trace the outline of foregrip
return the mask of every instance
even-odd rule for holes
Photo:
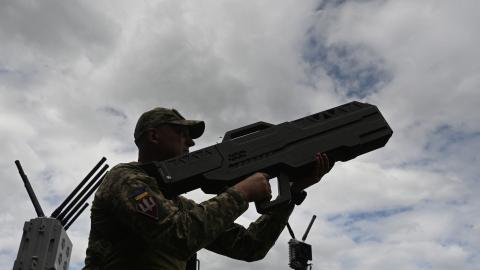
[[[346,161],[384,146],[392,135],[393,132],[376,106],[365,103],[351,102],[334,108],[289,122],[274,125],[264,122],[260,122],[227,132],[222,142],[179,157],[160,162],[152,162],[143,166],[148,173],[156,177],[162,189],[167,196],[175,196],[199,188],[208,193],[215,194],[219,192],[256,172],[265,172],[274,178],[282,172],[298,171],[313,164],[315,160],[315,154],[319,152],[326,153],[329,159],[333,161]]]

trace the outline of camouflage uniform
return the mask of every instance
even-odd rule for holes
[[[92,270],[123,269],[153,270],[168,269],[185,269],[186,262],[194,253],[203,248],[240,260],[251,261],[263,258],[274,243],[285,226],[294,206],[288,206],[270,215],[263,215],[246,229],[234,222],[248,207],[248,201],[234,188],[230,188],[217,196],[200,204],[181,196],[171,199],[164,198],[156,180],[143,171],[137,162],[117,165],[109,172],[96,193],[91,210],[91,228],[84,269]],[[204,131],[205,126],[203,121],[187,120],[174,109],[156,108],[143,114],[138,121],[134,133],[136,143],[149,128],[153,128],[166,123],[188,127],[191,140],[200,137]]]
[[[171,200],[164,198],[155,179],[149,176],[139,167],[137,162],[116,165],[109,173],[96,193],[91,210],[91,229],[84,269],[113,269],[117,270],[126,269],[185,269],[186,262],[191,255],[203,248],[240,260],[251,261],[263,258],[274,243],[285,226],[293,207],[291,206],[271,215],[263,215],[246,229],[233,221],[248,209],[248,203],[239,192],[233,188],[200,204],[180,196]]]

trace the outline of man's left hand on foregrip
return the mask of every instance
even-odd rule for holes
[[[311,170],[300,174],[296,176],[292,176],[294,182],[292,186],[292,190],[296,191],[300,191],[309,187],[319,182],[325,174],[329,172],[333,166],[333,162],[330,162],[326,154],[324,153],[317,153],[315,156],[315,162]]]

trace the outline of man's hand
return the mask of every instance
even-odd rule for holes
[[[315,157],[317,162],[308,170],[304,170],[290,174],[288,175],[294,182],[291,187],[292,192],[299,192],[319,182],[324,175],[330,171],[334,164],[329,160],[325,153],[317,153]],[[266,174],[258,172],[238,183],[234,186],[238,191],[242,193],[248,202],[270,200],[271,198],[271,188],[269,182],[269,176]]]
[[[308,171],[304,171],[290,175],[291,178],[294,182],[291,187],[292,192],[298,192],[307,188],[312,185],[318,183],[324,175],[330,171],[334,164],[330,161],[325,153],[317,153],[315,157],[316,161],[313,167]]]
[[[234,186],[238,191],[242,193],[248,202],[268,200],[272,199],[271,198],[271,188],[269,182],[269,178],[267,174],[257,172],[238,183]]]

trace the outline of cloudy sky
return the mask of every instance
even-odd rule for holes
[[[377,105],[395,132],[386,147],[346,163],[340,163],[317,185],[310,189],[306,202],[295,210],[289,221],[297,234],[301,236],[313,214],[318,215],[307,242],[313,245],[313,269],[476,269],[480,263],[480,209],[478,168],[480,144],[480,68],[479,1],[310,0],[262,1],[118,1],[1,0],[0,5],[0,252],[0,269],[11,269],[21,238],[23,222],[36,216],[13,162],[20,159],[46,213],[51,213],[103,155],[111,165],[136,159],[136,149],[133,143],[133,128],[140,113],[156,106],[175,107],[189,118],[206,120],[207,130],[193,150],[215,143],[228,130],[259,121],[277,123],[292,120],[354,100]],[[287,242],[290,237],[285,230],[277,243],[264,260],[249,264],[204,251],[199,253],[202,269],[288,269]],[[68,231],[75,247],[70,269],[80,269],[83,263],[90,224],[87,210]],[[258,216],[252,206],[237,222],[247,224]],[[186,195],[200,202],[209,196],[194,192]]]

